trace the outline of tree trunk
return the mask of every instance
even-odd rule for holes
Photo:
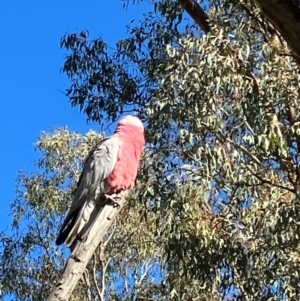
[[[125,204],[128,192],[123,192],[116,197],[118,205],[110,201],[105,204],[96,218],[85,240],[79,241],[78,242],[72,252],[70,257],[67,262],[63,273],[50,296],[47,299],[47,301],[65,301],[69,299],[79,280],[84,272],[87,265],[94,253],[96,249],[102,241],[104,236],[118,214]]]
[[[267,18],[273,25],[276,30],[280,33],[285,40],[295,56],[299,65],[300,63],[300,43],[299,39],[300,35],[300,3],[296,0],[253,0],[256,5],[258,6],[261,11],[261,14]]]

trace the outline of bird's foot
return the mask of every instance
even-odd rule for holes
[[[116,194],[112,195],[104,194],[105,197],[107,201],[111,201],[111,202],[119,207],[120,207],[119,203],[117,202],[122,198]]]

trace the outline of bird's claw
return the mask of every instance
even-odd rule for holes
[[[119,207],[120,207],[120,203],[119,205],[118,200],[120,200],[120,197],[115,194],[114,196],[112,195],[104,194],[105,197],[107,201],[110,201],[115,204]]]

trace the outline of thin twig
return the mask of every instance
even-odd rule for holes
[[[100,301],[102,296],[97,282],[96,269],[96,256],[94,252],[93,257],[93,279],[96,289],[99,299]]]
[[[83,274],[83,278],[86,285],[88,289],[87,288],[88,301],[92,301],[91,288],[89,279],[88,274],[88,270],[86,269]]]
[[[127,270],[125,267],[125,277],[124,282],[125,286],[125,290],[127,294],[129,293],[128,284],[127,278],[128,280],[127,274]]]
[[[145,262],[142,267],[141,270],[145,270],[144,271],[140,277],[140,278],[136,283],[136,285],[140,285],[143,281],[146,276],[147,276],[149,269],[153,267],[159,263],[156,262],[152,264],[150,264],[150,261],[152,260],[149,260]]]
[[[109,258],[105,264],[104,265],[103,261],[101,261],[102,267],[102,275],[101,288],[100,297],[100,301],[105,301],[104,297],[105,289],[105,281],[106,271],[110,261],[111,261],[111,257],[110,260]],[[103,252],[103,249],[100,251]]]
[[[245,167],[249,170],[252,175],[253,175],[263,183],[279,188],[280,188],[284,190],[291,191],[289,192],[295,193],[295,189],[294,189],[280,185],[281,184],[277,184],[271,181],[264,179],[257,174],[252,171],[246,164]]]
[[[101,248],[102,248],[104,249],[113,236],[114,233],[116,228],[116,221],[114,221],[114,222],[113,228],[109,236],[105,242],[103,242]]]
[[[214,132],[222,138],[222,141],[220,142],[228,142],[237,148],[238,148],[245,154],[249,157],[255,162],[260,165],[262,165],[262,164],[258,158],[252,154],[244,147],[238,144],[229,138],[224,135],[218,130],[214,129],[207,124],[203,122],[201,122],[201,126],[202,125],[211,131]]]
[[[39,236],[40,244],[38,245],[42,246],[46,253],[48,257],[50,262],[51,262],[53,266],[55,266],[53,262],[50,254],[48,249],[45,245],[44,243],[45,239],[43,238],[41,234],[41,230],[37,221],[36,219],[35,221],[36,227],[38,234],[38,238]]]
[[[248,156],[255,162],[260,165],[262,165],[262,164],[258,158],[254,155],[249,152],[246,148],[238,144],[229,138],[225,138],[226,140],[227,141],[233,145],[238,148]]]

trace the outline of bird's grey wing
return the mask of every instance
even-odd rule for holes
[[[97,144],[95,148],[91,151],[84,164],[84,168],[80,177],[74,197],[70,210],[75,209],[81,207],[84,202],[91,197],[93,197],[98,188],[100,188],[100,193],[106,193],[109,188],[105,186],[104,180],[110,175],[114,168],[117,162],[121,145],[121,142],[119,138],[115,136],[111,136],[113,137],[103,140]]]
[[[66,239],[70,241],[76,236],[82,227],[82,218],[86,223],[90,215],[99,196],[104,193],[107,193],[110,188],[104,181],[110,174],[113,170],[117,162],[121,145],[121,140],[116,135],[101,141],[92,149],[85,161],[83,170],[78,183],[70,210],[63,224],[57,240],[57,244],[63,243]]]

